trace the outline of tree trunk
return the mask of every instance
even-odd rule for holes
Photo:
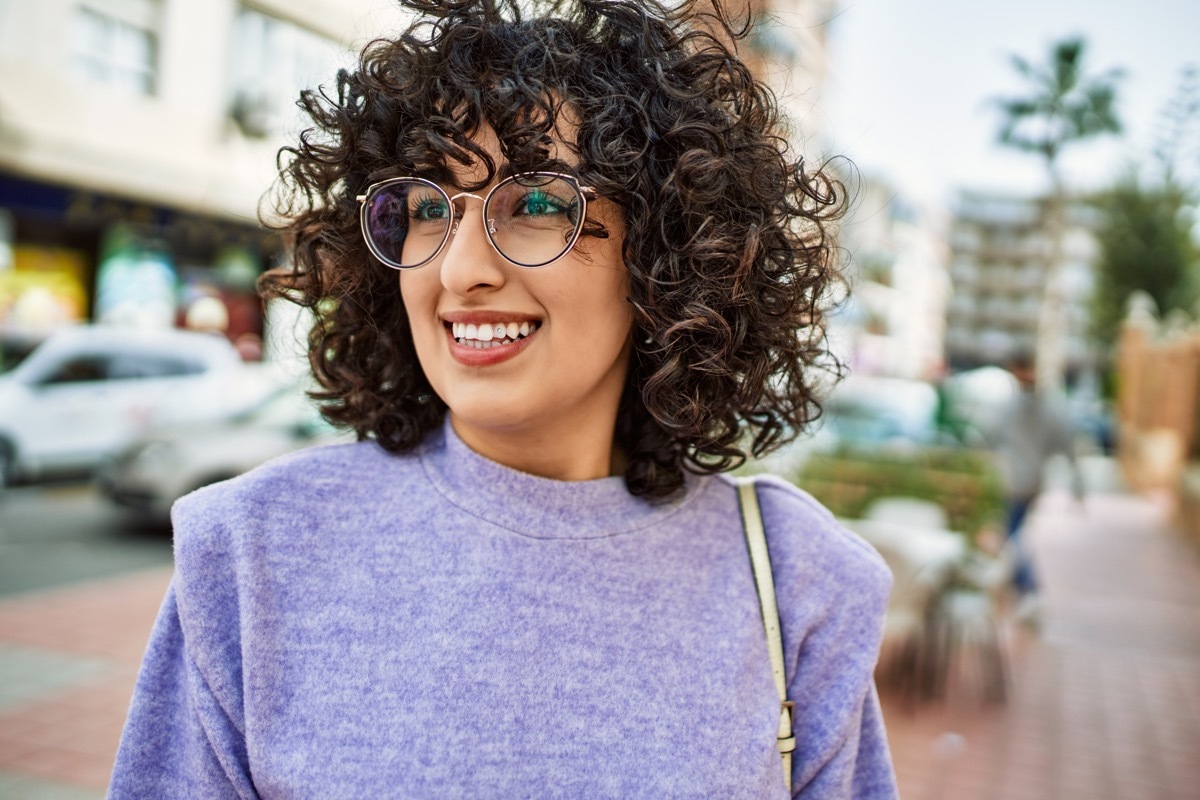
[[[1051,163],[1048,170],[1051,176],[1051,190],[1045,202],[1045,209],[1041,227],[1046,238],[1046,245],[1042,255],[1044,262],[1044,284],[1036,337],[1037,389],[1047,393],[1059,393],[1063,390],[1067,353],[1068,326],[1065,311],[1061,277],[1066,219],[1066,194],[1055,164]]]

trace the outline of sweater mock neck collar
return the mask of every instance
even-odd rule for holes
[[[482,456],[466,445],[455,432],[447,416],[440,430],[434,431],[422,446],[419,455],[424,471],[436,489],[457,507],[481,519],[524,536],[546,539],[578,539],[601,538],[654,527],[691,501],[707,483],[706,479],[685,473],[685,490],[680,496],[667,502],[650,502],[629,493],[621,476],[582,481],[564,481],[545,478],[516,470]]]

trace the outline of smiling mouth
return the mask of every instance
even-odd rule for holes
[[[447,326],[456,342],[461,345],[478,349],[487,349],[511,345],[533,334],[540,326],[540,322],[500,322],[483,324],[451,323]]]

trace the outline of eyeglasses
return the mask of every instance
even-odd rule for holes
[[[581,186],[574,177],[553,172],[535,172],[516,174],[500,182],[483,197],[465,191],[451,196],[435,183],[416,177],[393,178],[372,185],[359,197],[361,230],[368,248],[384,265],[396,269],[419,268],[438,256],[456,231],[464,213],[456,210],[456,202],[467,197],[481,200],[487,238],[498,254],[520,267],[542,267],[559,260],[572,248],[580,236],[586,215],[587,199],[596,197],[593,188]]]

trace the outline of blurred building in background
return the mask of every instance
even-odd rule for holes
[[[959,194],[951,235],[953,296],[949,304],[946,331],[946,353],[951,369],[966,369],[987,364],[1002,364],[1018,351],[1036,352],[1039,314],[1046,289],[1046,253],[1050,245],[1039,221],[1042,205],[1035,199],[965,190]],[[1098,360],[1088,339],[1088,302],[1094,283],[1093,266],[1097,253],[1092,209],[1082,205],[1069,206],[1058,280],[1064,318],[1066,369],[1068,384],[1093,373]]]
[[[824,147],[826,132],[820,105],[829,70],[828,37],[829,22],[836,14],[839,0],[751,0],[752,26],[744,46],[740,48],[747,63],[757,76],[774,89],[789,123],[792,143],[810,158],[819,158]]]
[[[357,44],[398,24],[398,12],[381,0],[0,0],[0,325],[47,328],[78,320],[153,327],[183,326],[222,331],[252,353],[263,332],[262,310],[253,290],[255,279],[279,255],[276,239],[257,224],[258,203],[274,178],[274,154],[297,130],[301,121],[295,103],[300,88],[330,83]]]
[[[294,137],[301,120],[295,104],[299,89],[329,83],[366,38],[400,27],[400,11],[387,0],[0,0],[0,325],[44,329],[80,320],[155,327],[183,326],[222,331],[235,341],[261,342],[264,315],[253,292],[254,280],[279,256],[277,239],[258,225],[259,202],[275,176],[275,151]],[[822,141],[815,108],[827,70],[824,22],[834,15],[835,0],[763,0],[753,5],[747,59],[778,90],[800,146]]]
[[[945,238],[945,221],[936,211],[910,203],[892,185],[867,177],[856,184],[850,181],[855,201],[839,232],[839,244],[848,259],[847,271],[851,292],[847,306],[834,316],[831,326],[835,352],[847,360],[855,373],[925,380],[935,379],[943,373],[946,310],[951,288],[947,270],[949,254]]]
[[[749,66],[776,92],[796,154],[804,156],[810,171],[820,167],[845,184],[851,202],[847,213],[833,233],[844,259],[850,294],[847,302],[829,320],[830,348],[858,374],[931,380],[944,370],[945,315],[950,289],[946,268],[948,259],[943,212],[910,204],[898,188],[873,178],[859,178],[848,160],[830,159],[829,132],[822,107],[831,66],[828,33],[840,5],[836,0],[757,0],[750,5],[753,23],[742,51]]]

